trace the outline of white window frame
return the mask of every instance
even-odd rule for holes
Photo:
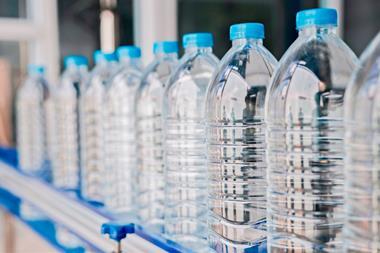
[[[41,64],[46,66],[48,80],[53,83],[57,82],[59,74],[59,51],[58,28],[58,19],[57,0],[26,0],[26,18],[0,18],[0,41],[6,41],[27,42],[28,52],[27,58],[28,64]]]

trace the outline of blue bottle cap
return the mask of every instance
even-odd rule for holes
[[[212,47],[213,45],[213,37],[211,33],[191,33],[189,34],[185,34],[183,37],[183,47],[186,48],[190,46],[203,47]]]
[[[116,52],[117,53],[118,59],[125,58],[140,58],[141,56],[141,50],[139,47],[133,46],[119,46]]]
[[[87,66],[88,64],[87,58],[81,55],[69,55],[64,58],[64,65],[66,69],[69,65],[80,66]]]
[[[301,11],[297,13],[296,18],[296,27],[298,30],[308,26],[317,25],[328,25],[337,26],[337,12],[335,9],[325,8],[318,8],[314,9],[310,9]]]
[[[157,41],[159,42],[155,42],[153,46],[153,50],[154,54],[161,53],[178,53],[178,42],[176,41]]]
[[[95,63],[96,64],[100,62],[101,61],[106,61],[110,62],[112,61],[116,61],[116,57],[114,53],[105,53],[100,50],[96,50],[93,55],[93,56]]]
[[[230,40],[241,39],[245,39],[249,38],[256,39],[264,39],[264,25],[260,23],[242,23],[240,24],[235,24],[230,26]]]
[[[29,64],[28,67],[28,74],[44,74],[45,72],[45,67],[43,65],[33,64]]]

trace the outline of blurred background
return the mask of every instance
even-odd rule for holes
[[[208,0],[0,0],[0,145],[12,146],[15,142],[13,127],[14,118],[12,111],[15,91],[25,76],[27,64],[33,63],[46,65],[49,81],[54,85],[58,80],[64,56],[71,54],[83,54],[91,60],[93,50],[100,49],[111,52],[119,45],[136,44],[142,48],[144,65],[152,59],[152,43],[157,40],[178,40],[184,33],[195,32],[213,32],[215,40],[214,51],[219,58],[230,48],[229,33],[229,26],[234,23],[247,22],[261,22],[265,24],[266,33],[265,46],[279,59],[288,47],[297,37],[295,26],[295,14],[302,9],[320,7],[330,7],[338,9],[340,20],[339,33],[356,54],[360,55],[369,42],[380,29],[380,0]],[[0,232],[0,252],[54,252],[17,222],[2,214],[6,218],[1,219]]]

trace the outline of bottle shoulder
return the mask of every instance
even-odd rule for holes
[[[248,44],[249,45],[236,46],[231,48],[222,59],[220,64],[218,68],[218,74],[224,75],[233,69],[235,71],[241,74],[243,79],[250,79],[250,76],[253,75],[257,78],[258,75],[264,75],[271,76],[273,73],[278,63],[274,56],[263,46],[252,45]]]
[[[359,61],[358,66],[355,71],[353,75],[351,80],[350,85],[355,86],[359,89],[366,85],[372,85],[375,80],[379,77],[380,73],[380,32],[369,45],[362,54]],[[357,95],[359,95],[357,91]]]
[[[38,76],[28,76],[18,90],[18,94],[24,96],[31,96],[36,95],[40,96],[44,98],[48,98],[50,96],[51,90],[47,81],[45,78]]]
[[[277,86],[297,72],[299,68],[302,71],[307,71],[311,75],[323,82],[328,82],[331,89],[346,89],[350,77],[357,64],[357,58],[350,48],[335,34],[329,34],[322,36],[300,36],[289,48],[281,59],[274,75],[272,83],[273,86]]]
[[[156,59],[148,65],[142,73],[142,82],[147,82],[150,77],[153,76],[157,76],[157,78],[163,79],[169,75],[177,65],[179,60],[175,59],[167,59],[163,58],[165,59]]]
[[[225,55],[222,59],[212,79],[209,91],[210,101],[216,100],[220,100],[224,97],[230,97],[243,96],[257,89],[266,89],[277,65],[277,61],[273,55],[262,45],[257,45],[245,44],[241,45],[233,46]],[[239,99],[245,99],[243,97]]]
[[[380,32],[365,50],[360,58],[359,65],[352,76],[349,86],[346,92],[345,111],[347,120],[352,120],[357,124],[361,124],[374,126],[378,126],[377,120],[379,122],[380,116],[377,112],[380,108],[380,104],[376,101],[380,101]]]
[[[173,89],[173,86],[186,85],[185,83],[198,83],[198,85],[208,86],[211,76],[214,72],[216,68],[219,63],[219,59],[215,55],[211,53],[203,53],[195,52],[193,53],[185,54],[181,59],[178,65],[173,72],[168,81],[167,89]],[[185,89],[188,87],[184,87]]]
[[[146,97],[152,96],[154,97],[161,96],[171,73],[172,73],[178,62],[172,59],[170,60],[158,60],[156,59],[150,64],[146,67],[145,71],[143,71],[137,93],[137,98],[143,99]]]
[[[287,51],[280,61],[279,66],[275,72],[270,84],[269,90],[266,99],[266,119],[268,124],[284,124],[288,127],[293,127],[299,124],[310,125],[310,127],[318,127],[319,121],[327,121],[334,120],[339,127],[344,117],[343,105],[345,98],[345,91],[348,85],[350,77],[357,64],[357,59],[351,49],[335,34],[325,34],[323,35],[300,36]]]
[[[136,68],[124,68],[126,69],[121,69],[119,72],[112,76],[108,82],[107,89],[108,91],[124,89],[132,89],[136,87],[140,84],[141,76],[141,72]]]
[[[98,65],[100,66],[95,66],[95,68],[91,71],[89,75],[86,79],[86,84],[84,88],[84,94],[93,92],[96,90],[101,90],[103,91],[106,85],[111,77],[113,73],[114,69],[109,68],[105,65]]]

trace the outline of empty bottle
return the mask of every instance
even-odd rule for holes
[[[209,89],[207,104],[209,188],[209,241],[210,247],[219,252],[246,252],[257,245],[266,238],[265,226],[266,208],[266,171],[264,109],[266,92],[277,61],[263,45],[264,31],[264,26],[258,23],[233,24],[230,28],[230,38],[232,42],[232,47],[222,59]]]
[[[81,177],[81,193],[83,198],[94,203],[104,203],[105,176],[104,153],[104,135],[105,91],[107,82],[117,68],[116,59],[114,53],[104,53],[97,50],[94,54],[94,60],[96,64],[90,75],[88,82],[83,92],[81,99],[81,112],[82,116],[81,137],[81,166],[82,172]]]
[[[45,68],[40,65],[28,65],[28,76],[26,80],[17,91],[16,106],[17,134],[17,144],[19,160],[19,166],[22,171],[28,174],[44,180],[50,180],[50,175],[49,161],[50,159],[47,144],[47,131],[48,126],[46,116],[50,108],[50,88],[45,78]],[[43,214],[31,204],[23,201],[20,205],[20,213],[25,220],[41,220],[46,218]]]
[[[165,127],[165,234],[170,238],[198,252],[207,249],[207,174],[205,111],[205,104],[207,92],[211,77],[218,63],[218,58],[212,53],[213,39],[211,33],[195,33],[183,35],[183,45],[185,52],[179,63],[178,67],[170,78],[164,96],[164,111],[163,115]]]
[[[143,74],[141,83],[138,90],[136,100],[137,121],[136,122],[137,127],[138,163],[138,215],[144,225],[153,232],[163,232],[164,219],[163,208],[164,202],[164,175],[163,152],[163,134],[162,111],[162,103],[164,91],[168,79],[174,68],[177,64],[178,52],[178,44],[174,41],[164,41],[162,42],[156,42],[153,47],[155,58],[152,63],[148,66]]]
[[[72,192],[79,193],[80,185],[80,128],[81,124],[80,109],[80,97],[88,80],[88,64],[87,60],[84,56],[72,55],[64,58],[64,65],[65,69],[63,73],[59,84],[54,93],[55,119],[55,127],[56,131],[55,135],[57,140],[53,160],[53,184],[58,188]],[[56,225],[56,237],[58,242],[68,248],[78,248],[82,246],[81,241],[69,231],[62,226]]]
[[[336,35],[337,13],[335,9],[311,9],[297,13],[297,26],[299,36],[282,58],[272,80],[266,100],[266,108],[268,180],[268,210],[267,215],[268,237],[268,252],[342,252],[342,241],[344,182],[343,163],[344,113],[343,106],[345,89],[356,63],[356,57],[343,41]]]
[[[119,61],[119,70],[111,79],[106,89],[105,108],[106,106],[105,123],[105,153],[106,177],[107,181],[105,203],[110,210],[115,213],[125,213],[133,210],[135,206],[136,184],[137,177],[136,162],[135,114],[135,96],[141,79],[140,60],[141,53],[140,48],[133,46],[123,46],[118,48],[117,53]]]
[[[56,127],[56,152],[54,160],[53,173],[53,182],[56,187],[66,190],[78,191],[80,184],[80,147],[79,143],[80,137],[80,121],[79,100],[80,94],[83,90],[87,81],[88,75],[87,59],[82,56],[73,56],[75,55],[64,58],[65,71],[62,75],[60,83],[54,95]]]
[[[345,108],[346,132],[346,159],[345,170],[346,174],[345,183],[345,215],[346,219],[344,231],[345,241],[345,252],[354,253],[380,252],[380,233],[379,229],[380,205],[380,168],[378,163],[380,156],[378,149],[379,145],[380,117],[380,96],[380,32],[362,55],[360,59],[360,64],[354,74],[346,93]]]
[[[28,65],[28,76],[26,80],[22,85],[17,92],[16,108],[17,110],[17,142],[19,157],[19,165],[22,170],[27,173],[36,176],[44,176],[44,175],[48,169],[48,163],[49,159],[48,154],[46,133],[47,134],[46,114],[48,107],[47,99],[50,99],[50,93],[48,84],[44,76],[45,68],[39,65]]]

